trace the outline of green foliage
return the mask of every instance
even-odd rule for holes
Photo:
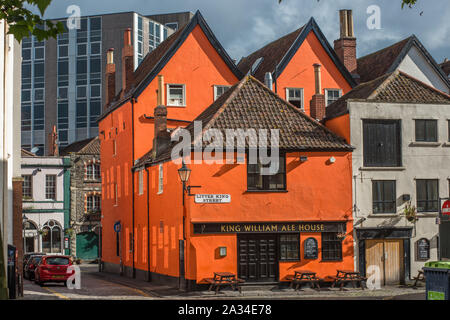
[[[9,25],[9,34],[11,34],[20,42],[25,37],[33,35],[40,41],[50,38],[56,38],[57,34],[64,32],[64,25],[60,22],[54,23],[50,21],[47,21],[42,18],[45,12],[52,0],[2,0],[0,4],[0,20],[5,20]],[[40,13],[40,15],[35,14],[28,9],[24,7],[26,4],[37,7]]]

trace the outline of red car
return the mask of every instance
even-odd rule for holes
[[[40,262],[37,266],[35,270],[35,283],[41,285],[42,285],[46,282],[63,282],[65,285],[67,280],[75,271],[68,273],[67,272],[68,267],[72,265],[71,257],[67,256],[53,255],[49,255],[47,256],[43,256]]]

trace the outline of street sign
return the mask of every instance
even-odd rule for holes
[[[195,203],[206,203],[211,204],[226,203],[230,203],[231,201],[231,195],[227,194],[196,194],[195,197]]]
[[[450,200],[446,200],[448,201],[445,201],[442,207],[442,215],[446,216],[450,216]]]

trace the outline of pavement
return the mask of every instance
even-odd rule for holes
[[[419,287],[415,288],[411,286],[386,286],[379,290],[362,290],[358,288],[345,288],[342,292],[337,288],[324,288],[319,291],[305,287],[297,291],[288,287],[268,286],[247,286],[243,287],[242,293],[225,288],[218,292],[200,291],[184,292],[172,287],[165,286],[121,276],[117,274],[105,273],[99,273],[97,264],[91,265],[81,265],[81,289],[71,289],[62,284],[46,284],[42,287],[28,280],[24,280],[24,300],[222,300],[226,299],[241,300],[357,300],[425,300],[425,289],[423,284]]]

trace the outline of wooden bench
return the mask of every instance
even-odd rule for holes
[[[418,274],[416,277],[413,277],[413,280],[415,280],[413,287],[416,287],[419,281],[424,282],[426,281],[426,279],[423,271],[419,269]]]
[[[304,283],[310,284],[311,288],[317,288],[320,292],[320,282],[324,280],[322,279],[317,277],[315,272],[309,271],[303,270],[305,271],[295,271],[295,273],[296,274],[287,276],[286,279],[289,279],[291,283],[290,284],[290,288],[293,288],[294,284],[296,292],[299,288],[301,284],[306,284]]]
[[[220,288],[225,286],[229,286],[234,290],[238,290],[241,294],[241,288],[240,284],[244,283],[245,281],[236,277],[234,274],[225,272],[217,272],[219,273],[214,273],[214,277],[212,278],[206,278],[205,281],[210,284],[208,291],[210,291],[215,288],[215,294],[217,294],[220,290]]]
[[[343,270],[338,270],[336,276],[328,276],[327,278],[331,279],[333,282],[331,286],[333,289],[336,285],[340,284],[340,290],[342,291],[345,284],[350,282],[351,283],[353,288],[356,288],[355,283],[359,283],[360,286],[363,291],[364,289],[364,282],[368,279],[366,278],[361,276],[358,272]]]

